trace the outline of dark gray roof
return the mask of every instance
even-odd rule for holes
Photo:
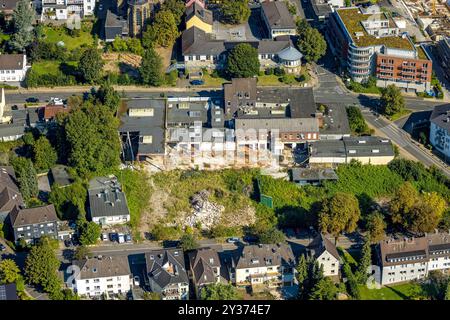
[[[146,267],[148,278],[154,281],[159,287],[163,289],[169,285],[179,283],[189,283],[184,261],[184,252],[180,249],[160,249],[145,253],[146,263]]]
[[[278,54],[287,48],[291,47],[291,41],[288,39],[284,39],[286,38],[278,39],[282,37],[280,37],[273,40],[269,39],[264,39],[256,43],[257,49],[259,54]]]
[[[213,24],[213,15],[211,11],[203,8],[198,2],[194,2],[191,6],[187,7],[185,11],[186,17],[185,22],[189,21],[193,16],[196,16],[204,22],[211,25]]]
[[[167,126],[176,126],[189,123],[194,123],[195,121],[199,121],[204,124],[208,124],[208,119],[209,101],[177,101],[175,102],[168,102],[167,113]]]
[[[104,217],[109,216],[130,215],[125,194],[122,191],[120,184],[115,176],[111,176],[109,177],[98,177],[91,180],[90,179],[88,192],[89,200],[89,209],[91,217]]]
[[[236,130],[241,129],[243,130],[250,129],[260,130],[265,129],[269,131],[278,129],[281,132],[303,132],[308,133],[319,132],[319,124],[317,119],[313,118],[248,118],[235,118],[235,126]]]
[[[338,176],[337,175],[333,169],[321,168],[293,168],[292,170],[291,168],[292,176],[292,180],[295,181],[299,181],[320,180],[338,180]]]
[[[128,109],[135,109],[152,107],[154,112],[153,116],[129,116],[128,113],[124,114],[121,118],[121,125],[119,129],[120,133],[132,132],[136,132],[140,135],[152,135],[152,143],[139,143],[138,150],[138,154],[164,154],[165,132],[164,128],[165,126],[165,99],[136,99],[127,101],[127,105]]]
[[[288,10],[286,3],[281,1],[265,1],[262,5],[263,14],[265,15],[270,26],[273,29],[295,28],[296,26],[292,16]]]
[[[0,70],[22,70],[24,66],[23,64],[24,54],[0,54]]]
[[[327,17],[332,11],[331,7],[329,4],[322,0],[313,0],[312,3],[312,7],[315,14],[318,18],[324,16],[322,17]]]
[[[214,40],[202,30],[194,26],[195,27],[190,28],[182,33],[182,54],[185,55],[206,54],[209,55],[218,55],[226,51],[225,45],[223,40]]]
[[[315,258],[319,257],[322,253],[326,251],[336,258],[338,260],[340,260],[340,257],[335,245],[324,235],[321,232],[319,235],[315,237],[308,247],[314,258]]]
[[[188,254],[189,258],[190,267],[195,284],[199,285],[217,282],[217,278],[221,276],[215,272],[216,268],[221,268],[221,261],[219,256],[216,250],[209,248],[203,248],[191,252]]]
[[[73,183],[74,181],[71,177],[68,172],[68,168],[65,166],[61,165],[57,165],[50,169],[50,171],[53,179],[53,183],[57,184],[60,186],[67,186]]]
[[[450,104],[443,104],[445,105],[436,106],[433,111],[430,117],[430,121],[435,124],[439,127],[444,129],[450,132]]]
[[[81,260],[77,260],[72,262],[80,268],[79,279],[88,279],[108,277],[126,276],[131,274],[128,258],[126,255],[116,255],[112,256],[107,256],[95,257],[87,259]]]
[[[311,157],[324,157],[345,158],[346,154],[344,142],[341,140],[319,140],[321,141],[316,141],[311,144]]]
[[[334,105],[328,107],[328,111],[324,114],[322,118],[323,122],[323,126],[322,126],[320,131],[321,135],[333,135],[337,134],[344,135],[350,135],[351,133],[350,127],[348,119],[344,105]]]
[[[23,199],[18,187],[16,178],[15,173],[13,167],[9,166],[2,166],[0,169],[0,212],[8,212],[12,210],[16,206],[23,206]]]
[[[25,109],[22,109],[18,110],[12,110],[11,113],[12,119],[11,123],[0,124],[0,137],[20,136],[24,134],[25,133],[25,129],[27,125],[27,110]]]
[[[364,136],[362,137],[344,137],[343,140],[345,145],[346,151],[347,156],[355,156],[359,157],[364,156],[394,156],[394,151],[392,143],[389,139],[382,138],[374,136]],[[355,153],[352,153],[354,149]]]
[[[128,27],[127,20],[126,20],[112,12],[109,8],[107,11],[105,22],[104,25],[104,36],[106,40],[114,40],[116,36],[120,36],[128,33]]]
[[[57,222],[58,220],[55,209],[53,204],[49,205],[30,208],[20,208],[16,207],[11,211],[10,216],[10,220],[13,227],[18,227],[36,224],[51,222]]]
[[[259,245],[248,245],[244,246],[239,249],[239,255],[237,259],[236,269],[251,268],[265,267],[270,266],[286,265],[293,266],[295,263],[295,259],[294,255],[290,246],[286,244],[261,244]]]
[[[0,0],[0,12],[7,11],[13,11],[16,7],[19,0]]]
[[[9,300],[18,300],[16,285],[15,283],[10,283],[12,284],[1,284],[0,287],[0,301]]]

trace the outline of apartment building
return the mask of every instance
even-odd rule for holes
[[[90,16],[94,14],[96,0],[41,0],[40,8],[41,10],[41,21],[49,20],[67,20],[70,16],[74,15],[78,15],[82,18],[86,16]]]
[[[330,47],[339,60],[341,66],[355,82],[365,82],[372,76],[376,77],[378,86],[383,87],[392,84],[409,92],[419,92],[430,91],[431,87],[432,61],[423,48],[415,45],[406,33],[401,31],[400,27],[390,15],[381,11],[379,6],[375,5],[367,8],[353,7],[336,9],[331,15],[328,24],[328,32],[327,36]]]
[[[323,234],[318,234],[313,240],[308,247],[308,252],[314,260],[318,262],[323,268],[323,272],[324,276],[338,276],[340,268],[341,263],[341,259],[335,245]]]
[[[113,295],[124,295],[130,291],[132,287],[132,275],[127,256],[122,256],[116,255],[114,256],[98,256],[77,261],[73,261],[73,264],[79,268],[79,272],[72,272],[75,270],[67,270],[67,277],[74,276],[73,282],[68,285],[73,289],[79,296],[98,297],[102,295],[109,297]]]
[[[235,258],[235,284],[239,287],[250,287],[252,290],[257,291],[266,287],[277,288],[285,286],[291,286],[294,284],[295,260],[291,247],[286,244],[276,244],[272,245],[266,244],[261,244],[257,245],[248,245],[243,247],[238,250],[238,254]]]
[[[27,63],[27,56],[24,54],[0,54],[0,82],[20,82],[24,80],[26,76],[27,70],[31,67]]]
[[[381,276],[380,282],[383,286],[395,283],[425,278],[430,271],[438,270],[448,272],[450,269],[450,233],[436,233],[432,234],[427,234],[423,237],[417,238],[407,238],[399,240],[390,240],[379,242],[378,251],[379,264],[381,268],[380,276]]]
[[[266,1],[261,4],[262,11],[261,9],[262,19],[265,24],[271,39],[281,36],[296,36],[296,25],[294,21],[293,17],[288,10],[287,5],[284,1]]]
[[[183,251],[180,249],[162,249],[145,253],[146,265],[146,271],[148,284],[152,292],[155,292],[161,294],[163,300],[189,300],[189,279],[185,268],[184,255]]]
[[[430,144],[443,155],[446,162],[450,157],[450,104],[446,104],[444,105],[436,106],[431,114],[430,119],[430,132],[429,136]]]

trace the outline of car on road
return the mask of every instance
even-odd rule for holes
[[[225,241],[228,243],[236,243],[240,241],[240,239],[236,237],[233,237],[229,238]]]
[[[139,276],[136,276],[133,278],[134,286],[140,286],[140,280]]]
[[[204,84],[204,81],[202,80],[194,80],[190,81],[190,84],[195,86],[199,86]]]
[[[31,98],[27,98],[25,101],[28,103],[38,103],[39,101],[39,99],[35,97],[29,97]]]
[[[2,244],[0,244],[0,251],[5,251],[6,250],[6,246],[5,246]]]

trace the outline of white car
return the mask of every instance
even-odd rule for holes
[[[118,242],[121,243],[125,243],[125,237],[123,233],[119,233],[118,236]]]
[[[137,276],[136,275],[133,279],[134,285],[135,286],[137,287],[140,286],[140,278]]]

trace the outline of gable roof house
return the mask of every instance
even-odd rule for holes
[[[13,13],[17,6],[17,3],[20,1],[18,0],[1,0],[0,3],[0,13],[2,13],[3,14],[6,21],[8,21],[12,19]]]
[[[338,252],[335,245],[323,234],[321,233],[315,237],[308,247],[308,251],[311,256],[323,267],[324,276],[338,276],[340,268],[341,260]]]
[[[23,199],[17,184],[17,181],[14,170],[12,166],[1,166],[0,169],[0,222],[4,222],[11,211],[16,207],[23,207],[24,203]]]
[[[58,233],[58,218],[53,204],[49,205],[30,208],[20,208],[16,205],[9,214],[9,219],[10,225],[13,231],[15,241],[17,242],[22,239],[28,243],[32,243],[43,236],[48,236],[51,238],[57,239]]]
[[[190,271],[190,275],[192,279],[197,297],[199,300],[201,290],[205,285],[217,283],[226,283],[230,280],[226,272],[227,266],[223,262],[216,250],[211,248],[201,248],[188,253]]]
[[[184,255],[182,249],[162,249],[145,253],[146,265],[146,271],[149,284],[151,291],[161,294],[163,300],[188,300],[189,296],[189,281],[184,261]]]
[[[89,183],[88,195],[89,203],[88,211],[92,221],[103,226],[106,225],[123,224],[130,221],[130,214],[125,194],[121,189],[121,185],[115,176],[112,175],[107,177],[99,177],[92,179]]]
[[[292,36],[296,35],[296,25],[291,14],[290,13],[285,2],[286,1],[266,1],[262,3],[262,18],[265,23],[270,35],[272,39],[277,37],[285,35]]]
[[[105,294],[108,296],[115,295],[123,295],[129,292],[132,286],[130,265],[126,255],[120,256],[98,256],[96,257],[73,261],[73,264],[79,267],[80,272],[75,274],[75,278],[71,286],[74,291],[79,295],[93,297]],[[68,275],[72,275],[71,271]]]
[[[27,70],[31,67],[27,63],[27,58],[25,54],[0,54],[0,82],[20,82],[24,80],[26,75]]]
[[[265,244],[248,245],[238,249],[238,253],[235,259],[236,263],[235,268],[235,281],[237,286],[244,287],[250,287],[255,291],[262,289],[266,286],[273,287],[292,286],[294,283],[294,274],[295,258],[290,246],[286,244],[277,244],[273,245]]]
[[[212,12],[204,7],[205,6],[195,0],[191,5],[186,7],[185,13],[186,17],[185,16],[186,29],[188,29],[195,26],[200,29],[207,33],[212,33],[213,29],[213,16]]]

